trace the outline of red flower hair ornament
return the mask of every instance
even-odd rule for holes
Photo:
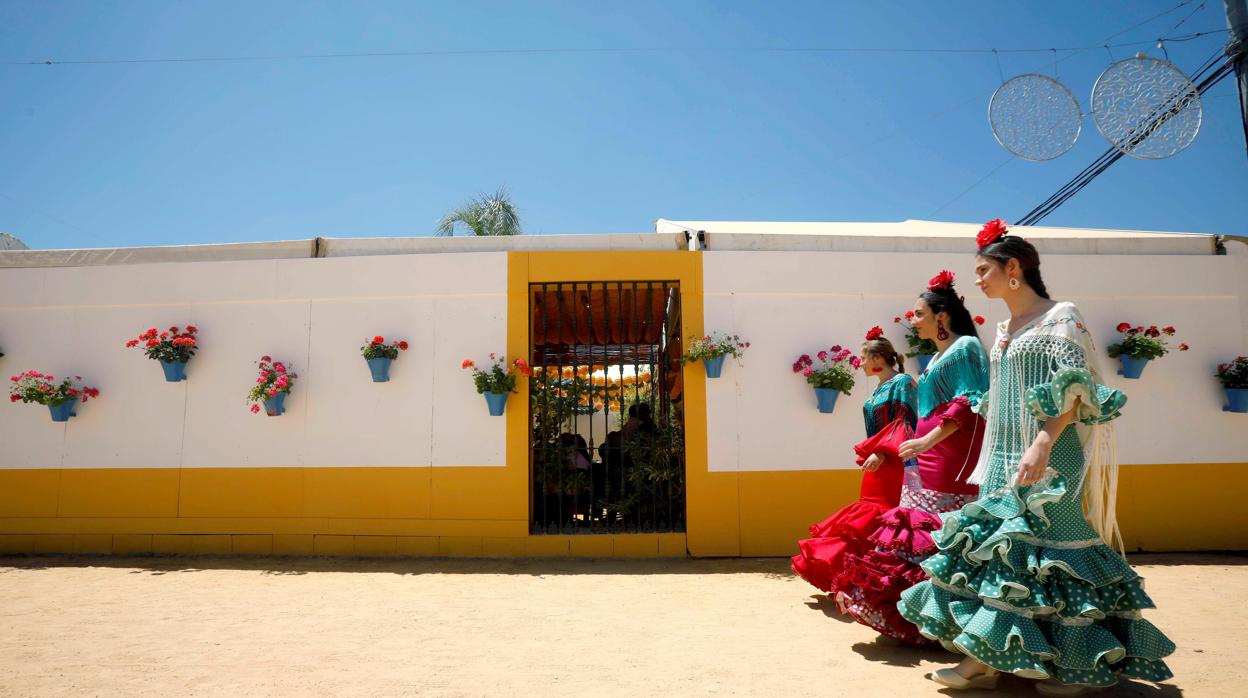
[[[953,273],[947,270],[943,270],[929,281],[928,291],[951,290],[953,286],[955,277]]]
[[[976,238],[978,249],[982,249],[995,242],[1008,233],[1008,228],[1005,222],[998,218],[985,223],[977,235]]]
[[[866,332],[865,339],[868,341],[872,341],[881,338],[884,334],[884,332],[880,326],[874,326]]]

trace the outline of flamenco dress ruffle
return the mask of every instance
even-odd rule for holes
[[[1114,684],[1120,675],[1161,682],[1172,675],[1162,658],[1174,652],[1174,644],[1141,615],[1141,610],[1155,607],[1138,575],[1121,556],[1102,542],[1083,516],[1082,493],[1077,481],[1084,458],[1076,430],[1069,428],[1056,440],[1044,479],[1031,486],[1019,487],[1008,484],[1006,464],[997,462],[985,485],[994,489],[959,511],[947,513],[934,541],[939,550],[921,564],[930,579],[904,591],[896,607],[923,635],[996,669],[1035,679],[1054,679],[1065,684],[1102,687]],[[1090,376],[1059,372],[1053,382],[1028,391],[1029,405],[1039,414],[1051,417],[1072,409],[1074,394],[1083,398],[1082,422],[1093,425],[1113,418],[1126,399],[1118,392],[1092,384]]]
[[[799,553],[792,557],[792,568],[795,573],[823,592],[838,594],[837,579],[841,576],[845,555],[864,553],[874,545],[869,538],[879,525],[879,515],[898,505],[903,465],[896,457],[896,445],[908,438],[910,431],[903,421],[897,420],[854,447],[860,466],[872,453],[881,452],[885,460],[875,471],[864,473],[860,493],[860,500],[845,507],[826,519],[809,527],[811,537],[798,541]]]

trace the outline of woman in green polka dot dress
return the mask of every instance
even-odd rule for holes
[[[921,564],[929,579],[904,591],[897,610],[926,636],[967,657],[955,668],[934,671],[934,681],[953,688],[993,688],[1001,671],[1039,680],[1037,691],[1045,695],[1078,695],[1091,688],[1113,685],[1120,675],[1161,682],[1172,675],[1162,659],[1174,651],[1174,644],[1140,614],[1155,605],[1143,590],[1143,581],[1107,542],[1119,541],[1113,510],[1116,469],[1108,423],[1119,415],[1127,397],[1101,384],[1093,342],[1076,306],[1050,300],[1040,275],[1037,250],[1022,238],[1007,235],[1000,220],[986,224],[978,237],[977,282],[987,297],[1004,299],[1012,317],[999,325],[991,353],[991,383],[986,408],[988,425],[983,451],[970,481],[980,483],[980,498],[959,510],[942,515],[943,527],[934,535],[939,551]]]

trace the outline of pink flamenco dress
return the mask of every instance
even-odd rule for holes
[[[879,514],[865,550],[848,553],[841,561],[840,576],[831,584],[839,590],[838,604],[849,616],[886,636],[917,645],[930,643],[896,608],[902,591],[928,578],[919,563],[938,550],[932,535],[942,527],[941,512],[955,511],[975,500],[979,488],[967,483],[983,443],[985,420],[976,412],[988,388],[988,358],[977,337],[962,336],[933,360],[918,380],[919,417],[915,434],[922,436],[951,421],[960,427],[936,446],[905,463],[899,505]]]
[[[864,417],[868,438],[854,447],[860,467],[872,453],[880,452],[886,459],[877,469],[863,474],[859,499],[808,529],[812,537],[798,541],[799,553],[792,557],[792,570],[819,590],[837,596],[840,590],[835,586],[843,571],[846,555],[866,553],[872,546],[868,537],[875,531],[880,514],[898,506],[902,479],[902,464],[896,457],[896,447],[911,436],[914,421],[916,392],[914,379],[906,374],[898,374],[878,387],[864,405]]]

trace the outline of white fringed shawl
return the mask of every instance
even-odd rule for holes
[[[1059,302],[1041,317],[1011,336],[1006,332],[1007,323],[998,324],[997,338],[991,347],[990,390],[980,412],[986,409],[986,434],[977,465],[968,481],[982,486],[987,478],[990,459],[997,450],[1007,463],[1013,462],[1013,470],[1007,474],[1006,487],[1014,487],[1019,459],[1041,431],[1044,415],[1037,415],[1027,390],[1051,382],[1058,371],[1064,369],[1083,369],[1092,380],[1073,385],[1059,396],[1062,415],[1074,407],[1075,399],[1079,399],[1078,411],[1072,421],[1083,448],[1084,464],[1079,485],[1084,485],[1084,508],[1089,522],[1107,544],[1120,551],[1124,549],[1116,518],[1118,466],[1115,437],[1112,425],[1105,422],[1117,414],[1102,414],[1103,401],[1097,395],[1102,378],[1094,345],[1079,311],[1071,302]],[[1006,420],[1007,410],[1015,410],[1014,418]],[[1051,479],[1055,471],[1048,469],[1044,480]],[[1009,363],[1007,368],[1001,358],[1008,352]]]

